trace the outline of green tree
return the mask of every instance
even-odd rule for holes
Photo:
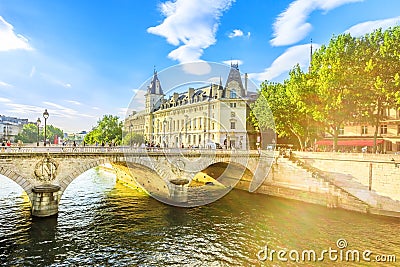
[[[54,140],[55,136],[59,137],[63,137],[63,132],[62,130],[58,128],[53,126],[54,125],[47,125],[46,128],[47,128],[46,135],[47,139],[51,142]],[[41,133],[41,137],[42,135],[44,139],[44,128]]]
[[[37,125],[32,123],[29,123],[24,125],[22,131],[15,137],[15,141],[20,140],[25,143],[36,143],[37,141]],[[55,136],[62,137],[64,132],[60,129],[51,125],[46,125],[46,135],[47,139],[51,142],[53,141]],[[44,128],[41,128],[39,132],[39,140],[41,143],[44,139]]]
[[[32,143],[37,142],[38,134],[37,135],[38,130],[37,125],[32,123],[29,123],[24,125],[22,130],[15,138],[16,141],[19,140],[25,143]],[[39,139],[42,140],[40,136],[39,135]]]
[[[123,139],[122,144],[125,145],[137,144],[140,145],[143,143],[145,143],[145,137],[143,134],[133,133],[130,134],[128,131],[126,134],[125,132]]]
[[[327,132],[332,136],[334,141],[333,150],[337,150],[337,145],[340,128],[357,113],[357,92],[361,92],[356,90],[357,84],[355,82],[360,77],[357,77],[359,66],[355,61],[356,47],[356,39],[347,34],[343,34],[332,38],[327,46],[323,46],[314,53],[311,66],[311,74],[314,80],[318,102],[316,109],[313,113],[314,119],[323,123]]]
[[[363,95],[361,105],[361,119],[374,126],[374,153],[377,149],[377,138],[382,120],[387,119],[384,110],[392,108],[396,105],[396,94],[399,95],[399,84],[400,38],[400,27],[389,28],[385,31],[379,29],[360,38],[359,50],[363,53],[359,53],[361,60],[362,66],[364,66],[362,78],[359,82],[363,89]]]
[[[317,134],[318,124],[314,119],[315,106],[316,102],[315,89],[309,74],[302,72],[298,64],[290,72],[290,78],[281,83],[264,82],[261,86],[260,96],[252,106],[252,120],[260,129],[272,129],[277,133],[279,137],[292,136],[296,137],[301,149],[310,144],[310,139]]]
[[[99,143],[109,143],[111,142],[118,145],[121,144],[122,138],[122,123],[117,116],[109,115],[104,115],[102,119],[97,122],[97,126],[93,128],[91,132],[90,132],[85,136],[84,141],[89,144]]]

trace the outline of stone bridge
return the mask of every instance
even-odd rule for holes
[[[122,172],[133,177],[138,184],[153,196],[158,196],[163,199],[171,198],[177,201],[182,197],[182,188],[186,187],[197,173],[215,164],[226,163],[228,168],[237,168],[249,171],[253,177],[249,191],[254,191],[259,187],[268,174],[273,158],[273,152],[218,150],[188,150],[184,149],[168,150],[157,150],[135,149],[124,147],[109,148],[101,147],[28,147],[14,148],[9,147],[0,151],[0,174],[9,178],[18,184],[28,194],[32,207],[32,215],[41,217],[53,215],[58,213],[58,203],[63,193],[74,179],[89,169],[109,162],[118,173]],[[241,177],[236,178],[224,185],[231,188]]]

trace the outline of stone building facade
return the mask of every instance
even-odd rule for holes
[[[247,149],[255,146],[256,132],[247,119],[249,115],[249,104],[256,99],[257,93],[247,91],[247,74],[245,74],[244,86],[237,64],[232,64],[224,87],[221,78],[219,84],[212,84],[197,88],[189,88],[183,93],[174,92],[166,98],[156,71],[155,71],[145,96],[145,110],[132,112],[125,120],[125,130],[134,133],[144,135],[146,143],[156,146],[173,148],[192,147],[204,148],[221,146],[226,148]]]
[[[371,152],[374,140],[375,126],[362,122],[352,121],[344,124],[344,125],[339,131],[338,147],[341,151],[356,152],[361,152],[364,147],[364,152]],[[383,118],[379,126],[378,130],[377,143],[378,147],[377,149],[379,153],[393,153],[400,152],[400,110],[396,108],[385,108],[380,111]],[[323,147],[328,147],[332,146],[333,141],[329,138],[315,142],[317,145]]]
[[[19,134],[22,130],[23,126],[24,125],[28,123],[28,119],[23,119],[1,115],[0,116],[0,141],[9,141],[14,142],[15,136]]]

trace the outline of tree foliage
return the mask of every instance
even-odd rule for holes
[[[122,123],[117,116],[109,115],[104,115],[102,119],[97,122],[97,126],[95,127],[85,136],[84,141],[88,144],[92,144],[99,143],[97,144],[106,143],[112,143],[117,145],[121,144],[122,138]]]
[[[324,45],[313,54],[309,73],[302,72],[299,66],[294,66],[290,73],[289,78],[282,83],[274,83],[266,81],[261,84],[260,96],[253,106],[253,120],[262,126],[276,130],[279,136],[293,135],[298,139],[301,147],[309,145],[311,140],[323,132],[330,134],[334,141],[333,150],[337,150],[337,142],[340,128],[349,122],[367,122],[375,127],[375,141],[377,136],[379,125],[387,118],[383,116],[383,109],[392,108],[400,105],[400,26],[381,31],[381,29],[357,38],[353,37],[349,34],[333,36],[328,45]],[[267,106],[271,109],[272,113],[264,111]],[[270,123],[272,118],[275,123]]]
[[[354,82],[358,73],[358,65],[354,56],[356,53],[356,39],[347,34],[343,34],[332,38],[327,46],[323,46],[314,53],[312,61],[311,70],[312,79],[314,79],[316,86],[316,92],[318,99],[316,106],[317,111],[314,118],[320,121],[325,125],[325,129],[327,133],[331,134],[334,140],[334,145],[333,149],[336,151],[339,132],[344,123],[356,112],[357,87]]]
[[[21,141],[25,143],[36,143],[38,134],[37,135],[38,130],[37,125],[32,123],[29,123],[24,125],[22,130],[15,138],[16,141],[20,140]],[[56,137],[54,136],[63,137],[63,131],[60,129],[51,125],[46,125],[46,137],[51,143],[54,139]],[[44,126],[39,129],[39,140],[41,143],[44,139]]]
[[[123,145],[128,145],[126,146],[135,145],[140,145],[144,143],[145,143],[145,136],[142,134],[135,133],[131,133],[127,132],[124,136],[122,142]]]

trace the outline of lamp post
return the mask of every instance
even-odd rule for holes
[[[37,146],[39,146],[39,127],[41,122],[40,118],[38,118],[36,123],[37,125]]]
[[[46,126],[48,116],[49,118],[49,114],[46,108],[43,114],[44,120],[45,118],[44,129],[44,146],[46,146],[47,135],[47,131]]]

